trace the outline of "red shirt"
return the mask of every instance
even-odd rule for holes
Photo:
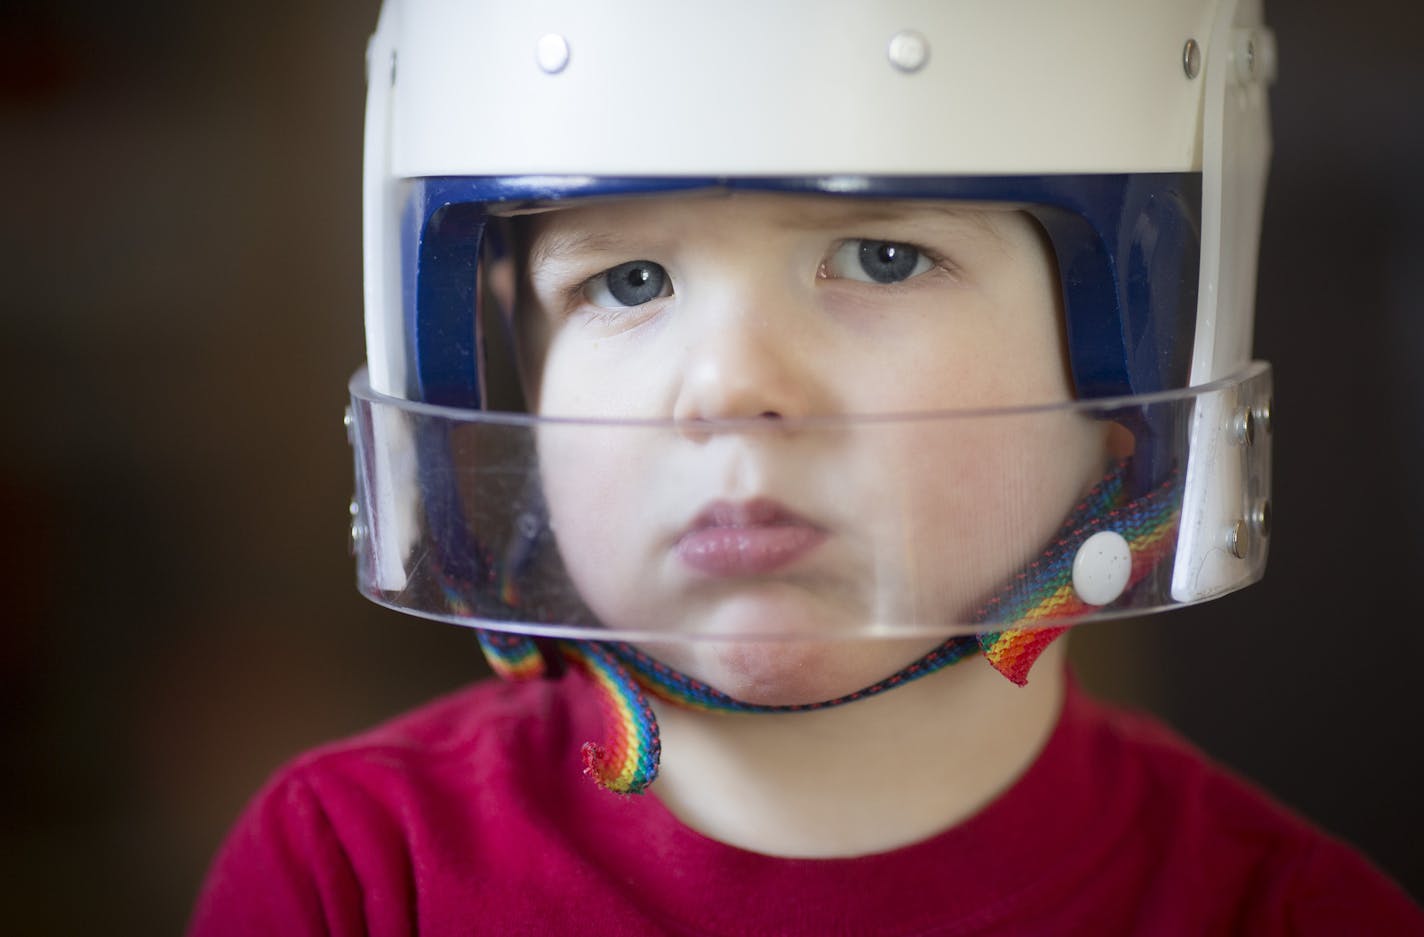
[[[1223,771],[1155,721],[1105,708],[1071,689],[1059,724],[1039,759],[1006,793],[973,818],[931,839],[893,852],[838,860],[782,860],[719,844],[681,825],[653,795],[621,796],[601,791],[581,775],[579,745],[600,735],[587,685],[573,675],[561,683],[481,684],[354,739],[304,756],[276,776],[244,814],[215,862],[191,923],[191,935],[371,935],[566,934],[885,935],[1354,934],[1424,935],[1424,915],[1400,889],[1349,848],[1323,835]],[[894,796],[889,787],[865,796]]]

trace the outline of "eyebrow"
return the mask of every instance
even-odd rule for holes
[[[937,221],[974,229],[978,233],[999,237],[999,233],[985,216],[998,203],[985,203],[985,207],[966,207],[965,203],[951,203],[929,200],[924,201],[867,199],[862,201],[852,200],[830,207],[809,200],[794,213],[777,223],[783,229],[813,231],[828,227],[850,228],[862,224]],[[532,238],[528,255],[528,267],[533,269],[579,256],[626,253],[645,244],[629,238],[616,229],[546,232]]]
[[[997,203],[986,203],[983,207],[929,200],[922,201],[898,200],[868,200],[860,202],[849,201],[843,206],[828,210],[824,206],[808,205],[806,211],[798,212],[796,217],[788,220],[787,226],[812,229],[825,226],[848,226],[900,221],[916,222],[921,220],[948,221],[955,224],[971,226],[984,232],[995,233],[985,214],[997,207]]]
[[[629,249],[631,242],[616,231],[600,230],[583,232],[561,232],[542,235],[535,239],[529,254],[529,266],[534,267],[541,266],[547,262],[574,255],[593,253],[621,253]]]

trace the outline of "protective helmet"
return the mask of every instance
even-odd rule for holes
[[[1052,548],[1033,554],[999,591],[946,618],[886,601],[845,628],[867,633],[997,634],[1027,621],[1039,628],[1202,601],[1256,581],[1264,568],[1269,520],[1269,368],[1250,359],[1256,256],[1269,147],[1266,93],[1276,63],[1258,0],[1089,0],[1070,4],[969,0],[959,3],[729,0],[715,8],[640,0],[594,4],[557,0],[536,4],[386,0],[369,51],[364,183],[366,367],[353,379],[350,424],[358,458],[353,530],[362,591],[387,606],[504,634],[641,640],[668,636],[591,609],[585,584],[561,559],[539,466],[560,433],[608,442],[615,435],[673,433],[672,421],[560,420],[492,409],[490,374],[508,364],[507,344],[492,332],[512,314],[492,298],[492,273],[509,252],[503,219],[592,200],[714,191],[1009,204],[1033,217],[1052,248],[1075,400],[1046,408],[1124,427],[1133,439],[1131,458],[1059,523]],[[870,434],[887,419],[917,420],[922,430],[1038,418],[1045,408],[1027,404],[1000,413],[811,414],[806,431],[844,432],[846,419]],[[1144,546],[1115,526],[1135,503]],[[1026,589],[1063,598],[1028,601]],[[904,585],[887,573],[881,591]]]

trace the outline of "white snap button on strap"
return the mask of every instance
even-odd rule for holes
[[[1130,577],[1132,562],[1129,544],[1123,536],[1113,531],[1100,531],[1085,540],[1075,555],[1072,571],[1072,585],[1079,598],[1088,605],[1103,606],[1115,601],[1126,588]]]

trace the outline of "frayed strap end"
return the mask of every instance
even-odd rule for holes
[[[604,717],[605,739],[601,742],[586,742],[581,749],[585,774],[606,790],[621,794],[637,794],[642,792],[657,778],[661,751],[660,736],[655,716],[644,693],[626,668],[605,646],[590,642],[565,642],[561,646],[565,658],[587,674],[597,689]]]
[[[984,655],[991,665],[1013,683],[1019,686],[1026,685],[1031,668],[1038,658],[1057,637],[1068,629],[1063,626],[1037,629],[1019,628],[979,636]]]
[[[641,794],[651,783],[652,778],[645,774],[633,774],[629,776],[623,772],[603,745],[590,741],[583,744],[581,751],[585,775],[591,779],[601,788],[614,794]]]

